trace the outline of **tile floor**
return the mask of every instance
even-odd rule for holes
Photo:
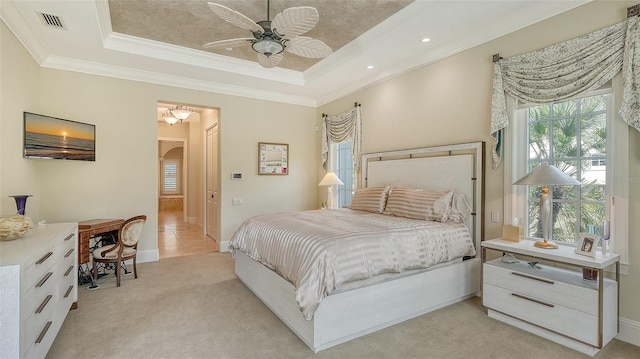
[[[182,210],[176,211],[160,211],[158,218],[158,247],[160,259],[188,255],[219,251],[219,244],[204,234],[203,228],[199,225],[184,223]]]

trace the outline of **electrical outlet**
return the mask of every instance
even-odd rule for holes
[[[498,211],[491,211],[491,221],[495,223],[498,223],[500,219],[500,212]]]
[[[243,204],[243,200],[240,198],[233,198],[232,201],[232,205],[235,206],[239,206]]]

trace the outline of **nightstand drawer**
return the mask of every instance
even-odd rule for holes
[[[525,321],[590,344],[594,346],[598,344],[598,319],[596,315],[592,315],[554,303],[545,301],[492,285],[485,283],[483,287],[483,305],[487,307]]]
[[[488,283],[523,295],[570,308],[596,316],[598,312],[598,295],[595,282],[589,283],[582,283],[581,276],[575,272],[565,270],[557,268],[540,265],[541,269],[536,269],[523,262],[510,264],[492,261],[484,264],[484,282]],[[578,278],[581,282],[571,283],[569,279],[574,281]]]

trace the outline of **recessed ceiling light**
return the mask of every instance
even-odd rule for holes
[[[424,37],[426,38],[422,38],[421,41],[421,42],[425,43],[430,41],[430,38]]]
[[[367,69],[372,69],[375,67],[373,65],[369,65],[368,64]]]
[[[228,47],[226,48],[225,49],[225,50],[230,51],[234,50],[233,49],[232,47]]]

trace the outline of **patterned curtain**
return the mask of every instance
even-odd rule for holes
[[[597,89],[609,81],[619,72],[623,72],[623,100],[620,112],[621,118],[629,125],[640,130],[640,53],[636,53],[640,43],[639,16],[633,16],[622,22],[577,38],[573,39],[532,52],[500,60],[494,63],[494,70],[491,123],[493,169],[500,164],[501,132],[510,123],[506,95],[525,102],[539,104],[556,102],[570,98],[582,93]]]
[[[353,109],[334,116],[324,115],[322,133],[322,167],[326,172],[326,168],[329,148],[329,143],[342,143],[350,140],[353,142],[352,151],[352,159],[355,170],[358,171],[360,167],[361,139],[361,122],[360,105],[358,103]]]

